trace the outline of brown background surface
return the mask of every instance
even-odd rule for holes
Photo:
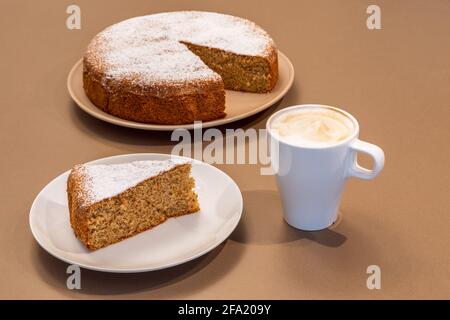
[[[3,1],[0,16],[1,59],[0,96],[0,193],[1,197],[0,250],[0,298],[287,298],[450,298],[450,181],[449,177],[450,95],[450,1],[230,1],[77,1],[82,11],[82,30],[66,30],[66,8],[73,1]],[[108,25],[133,16],[182,9],[193,9],[223,12],[249,18],[262,26],[273,36],[281,50],[291,59],[296,71],[294,86],[281,103],[265,112],[230,126],[264,128],[267,117],[277,109],[300,103],[319,103],[339,106],[353,114],[360,122],[361,138],[380,145],[386,152],[386,166],[380,177],[373,181],[350,180],[342,202],[343,219],[334,229],[316,233],[304,233],[288,227],[281,218],[281,205],[274,178],[259,175],[259,165],[224,165],[218,166],[238,182],[243,194],[245,210],[240,225],[226,242],[208,255],[187,264],[158,272],[125,275],[82,271],[82,291],[69,291],[66,287],[66,265],[44,252],[33,239],[28,226],[29,208],[37,193],[52,179],[75,164],[111,155],[141,152],[171,152],[170,133],[145,132],[117,127],[94,119],[77,108],[71,100],[66,89],[66,77],[71,67],[81,56],[91,37]],[[366,27],[366,7],[372,3],[380,4],[382,12],[382,31],[369,31]],[[366,289],[366,267],[372,264],[380,265],[382,272],[382,290]]]

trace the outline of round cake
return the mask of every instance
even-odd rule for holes
[[[273,40],[264,30],[251,21],[228,15],[206,12],[184,11],[157,14],[133,18],[111,26],[95,36],[89,45],[83,59],[83,84],[86,95],[100,109],[119,118],[145,123],[166,124],[181,124],[218,119],[225,116],[225,89],[258,93],[270,92],[274,87],[278,78],[278,59],[277,50]]]

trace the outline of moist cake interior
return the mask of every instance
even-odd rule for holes
[[[269,66],[266,60],[257,56],[244,56],[218,49],[201,46],[187,42],[181,41],[210,68],[220,75],[224,83],[225,89],[239,91],[262,93],[268,92],[272,90],[272,84],[270,78],[271,75]]]

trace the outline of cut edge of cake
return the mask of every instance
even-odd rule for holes
[[[257,56],[243,55],[217,48],[214,48],[186,41],[180,41],[194,54],[200,58],[205,64],[209,68],[218,74],[223,82],[225,90],[240,91],[254,93],[267,93],[273,90],[278,80],[278,55],[275,48],[267,48],[273,51],[265,56]]]

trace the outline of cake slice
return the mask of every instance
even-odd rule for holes
[[[172,159],[163,161],[138,161],[124,164],[102,165],[77,165],[72,169],[67,182],[68,203],[70,214],[71,225],[76,235],[87,248],[95,250],[120,241],[163,223],[169,218],[192,213],[199,211],[197,196],[193,190],[195,182],[190,173],[191,165],[189,161]]]

